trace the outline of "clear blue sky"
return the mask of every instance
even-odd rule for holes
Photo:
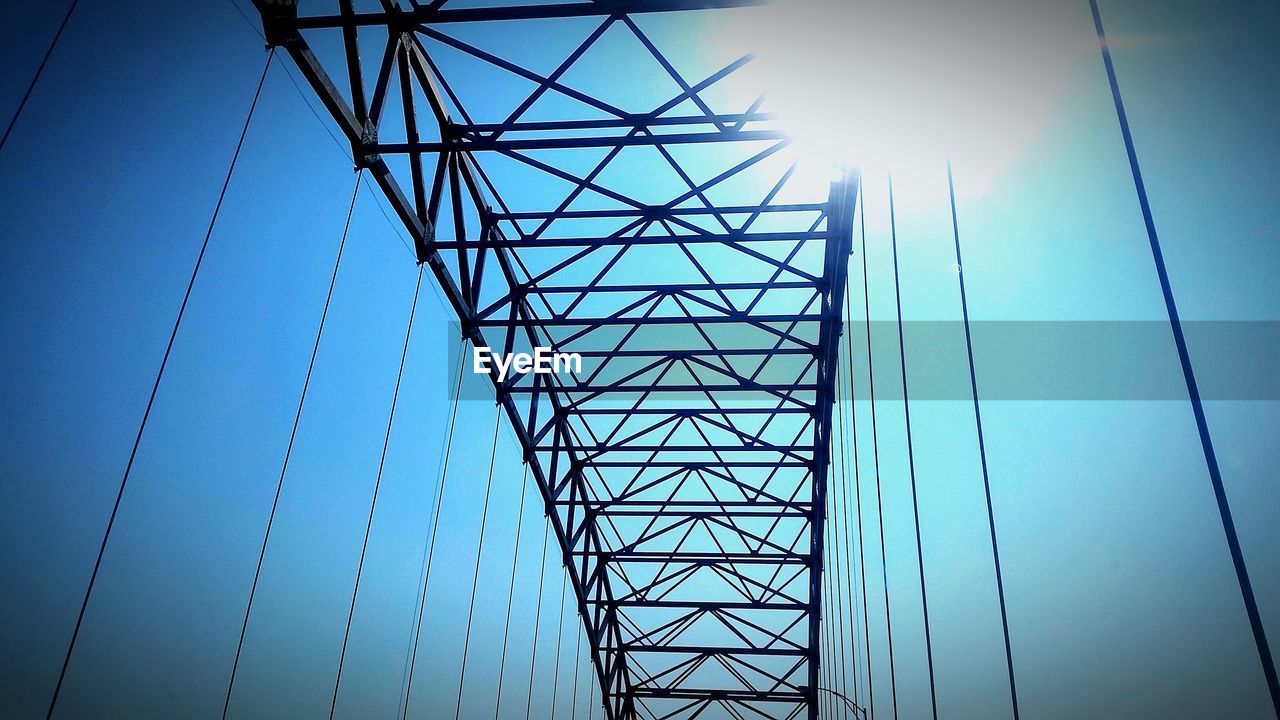
[[[84,1],[0,162],[0,579],[0,716],[42,716],[164,343],[263,60],[260,40],[225,2],[112,4]],[[279,68],[272,71],[144,442],[65,691],[65,717],[217,717],[244,600],[352,184],[350,166]],[[1268,717],[1268,705],[1188,409],[1177,402],[990,402],[984,410],[1023,709],[1028,718]],[[1274,273],[1280,268],[1280,143],[1276,143],[1279,5],[1245,0],[1111,0],[1103,4],[1174,285],[1185,318],[1280,320]],[[248,641],[237,717],[313,716],[325,709],[416,271],[412,258],[367,191],[362,192]],[[1042,127],[959,207],[972,312],[978,319],[1159,319],[1163,311],[1085,3],[1041,3],[1054,55],[1027,63],[1061,72]],[[969,407],[939,400],[912,406],[941,703],[947,718],[1002,717],[1006,691]],[[446,308],[424,287],[353,639],[342,705],[390,714],[399,688],[430,490],[438,474],[446,412]],[[1213,402],[1208,413],[1264,616],[1280,635],[1280,564],[1273,558],[1280,518],[1276,404]],[[945,320],[957,315],[942,164],[897,168],[906,317]],[[902,717],[923,717],[927,709],[900,407],[885,405],[880,420]],[[451,512],[437,554],[447,560],[429,618],[454,629],[465,608],[493,419],[491,403],[467,401],[460,412]],[[502,429],[498,447],[492,548],[480,593],[486,648],[500,635],[521,470],[513,439]],[[57,4],[26,3],[0,29],[0,111],[14,107],[63,11]],[[892,318],[884,175],[868,170],[866,191],[873,316]],[[542,527],[537,506],[525,508],[516,642],[530,641]],[[414,704],[419,718],[452,705],[453,652],[442,650]],[[543,621],[555,626],[560,580],[551,559]],[[887,386],[896,379],[891,346],[877,358],[877,379]],[[571,665],[576,626],[567,624],[564,658]],[[874,56],[844,80],[878,73]],[[441,630],[434,641],[455,646],[458,633]]]

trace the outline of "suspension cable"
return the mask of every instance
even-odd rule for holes
[[[856,442],[849,438],[856,429],[846,418],[842,408],[840,419],[841,424],[843,468],[842,472],[841,507],[845,517],[843,537],[839,539],[844,545],[848,583],[847,614],[849,633],[846,641],[851,662],[852,696],[856,705],[862,706],[863,687],[862,680],[864,660],[861,656],[861,641],[863,630],[858,605],[858,597],[866,592],[857,574],[861,564],[855,554],[853,534],[855,525],[854,508],[850,500],[849,484],[851,476],[857,480],[856,456],[850,459],[850,448]],[[845,380],[842,384],[851,410],[855,393]],[[851,475],[848,467],[854,463],[854,471]]]
[[[865,643],[865,661],[867,672],[867,695],[870,714],[874,717],[874,680],[870,638],[870,626],[865,554],[865,539],[861,495],[860,469],[856,415],[856,389],[853,357],[852,332],[846,334],[845,342],[850,361],[847,370],[849,379],[850,397],[851,432],[853,443],[853,455],[855,474],[855,497],[857,518],[859,558],[862,594],[863,632]],[[864,292],[864,304],[870,301],[865,292],[866,282],[866,247],[865,204],[863,198],[863,185],[859,183],[860,241],[863,266]],[[846,314],[852,322],[852,308],[849,293],[845,293],[845,308]],[[870,342],[869,307],[867,322],[868,342],[868,359],[870,367]]]
[[[521,483],[521,490],[517,514],[517,521],[511,571],[508,592],[508,601],[504,623],[503,640],[500,659],[494,720],[498,720],[501,708],[512,611],[514,600],[514,593],[519,556],[525,504],[528,482],[528,463],[525,463]]]
[[[832,620],[832,612],[826,612],[822,617],[820,644],[825,647],[819,647],[819,661],[825,649],[830,661],[820,667],[824,678],[818,683],[818,688],[835,686],[836,674],[836,625]],[[822,607],[827,610],[836,597],[835,586],[835,571],[831,571],[831,563],[824,559],[822,578]],[[823,538],[823,547],[831,547],[832,523],[823,523],[823,529],[827,536]],[[833,703],[822,696],[818,696],[819,706],[826,706],[826,716],[835,714]],[[824,514],[832,515],[833,499],[831,493],[827,493],[828,505],[822,509]]]
[[[905,434],[913,509],[915,535],[921,595],[931,706],[933,720],[938,719],[935,675],[925,569],[923,556],[920,514],[911,420],[905,342],[894,197],[892,175],[889,179],[889,201],[894,282],[897,314],[897,328],[899,344],[905,427]]]
[[[854,556],[851,515],[853,509],[849,501],[850,433],[857,431],[852,421],[846,424],[844,407],[840,407],[842,471],[841,507],[845,517],[843,539],[849,588],[848,605],[848,617],[850,633],[847,641],[852,662],[853,698],[856,705],[861,705],[861,665],[858,640],[862,637],[857,607],[859,581],[855,570],[859,566]],[[841,383],[852,413],[854,391],[850,379]],[[851,320],[846,311],[850,308],[847,291],[844,300],[846,336],[852,333]],[[858,474],[855,437],[853,444],[854,453],[853,460],[855,482]],[[849,345],[846,365],[853,363],[852,350]]]
[[[1276,716],[1280,719],[1280,682],[1250,578],[1221,474],[1197,382],[1176,304],[1125,108],[1097,0],[1090,0],[1090,7],[1131,171],[1185,383],[1187,388],[1216,502],[1240,590]]]
[[[564,628],[568,573],[567,569],[562,575],[562,584],[558,623],[559,627],[557,634],[552,690],[552,701],[550,718],[555,718],[558,701],[558,690]]]
[[[968,307],[957,215],[954,177],[950,160],[947,162],[948,183],[953,229],[956,265],[965,335],[969,375],[988,521],[997,586],[1012,707],[1014,719],[1018,720],[1020,716],[1002,571],[998,543],[989,473],[976,379],[971,328]]]
[[[830,687],[840,690],[844,694],[848,694],[847,672],[850,658],[846,652],[847,637],[844,622],[844,603],[846,594],[841,579],[841,555],[842,539],[846,534],[840,530],[842,512],[845,508],[845,503],[838,504],[840,496],[833,492],[831,496],[833,511],[832,531],[828,546],[833,547],[835,556],[835,620],[833,624],[838,628],[836,644],[840,656],[839,673]],[[833,474],[837,481],[847,481],[847,459],[845,455],[845,426],[842,409],[840,405],[840,395],[842,388],[841,374],[838,359],[834,383],[835,387],[837,423],[841,435],[839,472]],[[847,528],[848,518],[844,517],[843,526]],[[839,482],[836,487],[843,488],[845,482]],[[849,572],[847,566],[844,571],[845,576]],[[847,710],[842,714],[847,718]]]
[[[448,475],[447,470],[451,452],[446,451],[433,512],[433,517],[429,534],[427,557],[423,577],[422,589],[410,653],[402,707],[402,718],[407,718],[411,697],[412,685],[429,591],[429,584],[438,534],[438,530]],[[464,364],[462,360],[468,340],[464,339],[459,357],[458,379],[455,388],[455,400],[453,414],[451,419],[447,447],[451,450],[453,432],[456,426],[456,415],[460,398]]]
[[[832,498],[833,516],[830,547],[834,549],[837,571],[835,577],[835,609],[836,645],[839,651],[839,673],[831,687],[847,694],[848,690],[847,683],[848,655],[845,650],[846,636],[844,621],[844,603],[846,594],[842,575],[848,572],[841,573],[841,539],[844,534],[841,529],[848,521],[847,517],[842,517],[842,506],[838,505],[839,497],[836,493],[831,493]],[[843,449],[844,424],[841,409],[837,403],[837,424],[842,435],[840,472],[835,475],[838,485],[844,474],[843,471],[846,464]],[[836,389],[835,393],[838,403],[841,390],[841,375],[837,362],[835,383]]]
[[[550,521],[548,520],[544,529],[544,535],[539,582],[534,616],[535,620],[532,647],[530,654],[530,675],[526,707],[526,720],[530,720],[536,667],[537,651],[541,621],[541,611],[543,599],[547,565],[546,558],[550,535]]]
[[[224,720],[227,716],[254,601],[282,492],[300,422],[332,300],[359,189],[359,172],[357,177],[335,260],[302,387],[300,393],[289,438],[284,455],[253,576],[235,652],[221,716]]]
[[[878,448],[878,435],[875,402],[875,394],[873,348],[870,315],[870,301],[867,256],[864,231],[863,242],[862,264],[864,285],[864,304],[866,315],[867,349],[873,455],[876,486],[876,496],[882,564],[882,580],[884,587],[884,594],[888,652],[889,657],[893,718],[897,720],[896,666],[894,657],[892,625],[887,572],[887,563],[881,478]]]
[[[35,72],[4,132],[0,139],[0,152],[2,152],[19,118],[22,114],[31,96],[66,28],[78,4],[78,0],[72,0],[51,42]]]
[[[488,475],[483,505],[470,600],[465,633],[455,715],[455,720],[459,720],[468,664],[470,643],[475,610],[476,599],[488,517],[496,458],[496,451],[502,416],[500,409],[495,409],[495,420]]]
[[[841,439],[840,508],[844,517],[843,532],[836,543],[843,546],[845,561],[845,572],[847,580],[848,636],[842,634],[841,648],[842,658],[852,663],[853,686],[852,695],[855,705],[860,704],[860,674],[857,642],[859,631],[856,619],[855,599],[857,595],[857,579],[854,572],[855,564],[853,556],[848,485],[849,477],[849,428],[846,422],[841,393],[852,399],[852,391],[844,377],[844,373],[837,367],[838,420]],[[841,674],[842,690],[848,694],[849,686],[848,667]],[[842,603],[840,610],[842,628],[845,616]],[[846,319],[846,335],[852,331]],[[847,361],[853,362],[850,356]]]
[[[120,509],[125,490],[161,383],[198,276],[254,114],[274,55],[274,50],[268,55],[254,93],[208,226],[181,302],[129,455],[97,554],[45,718],[52,719],[68,669],[104,557],[108,542]]]
[[[575,651],[574,676],[572,695],[571,715],[570,720],[576,720],[577,709],[578,705],[578,691],[583,650],[584,622],[577,622],[578,628],[578,638]]]
[[[415,317],[417,303],[422,283],[423,266],[419,266],[417,278],[403,344],[399,367],[393,392],[379,465],[375,481],[364,535],[345,628],[329,711],[329,719],[333,720],[341,682],[359,588],[370,537],[393,426],[395,414]]]
[[[444,485],[451,456],[452,444],[461,394],[461,386],[464,370],[464,364],[460,359],[453,388],[452,406],[444,443],[441,449],[441,468],[436,496],[433,501],[433,520],[429,527],[422,554],[422,569],[419,580],[419,590],[415,592],[415,621],[412,634],[413,640],[406,649],[406,654],[401,684],[402,702],[398,703],[398,720],[407,717],[408,707],[408,688],[412,665],[412,660],[416,655],[420,631],[424,613],[427,589],[441,502],[443,498]],[[464,338],[460,343],[459,359],[464,353],[467,342]]]
[[[819,664],[823,676],[817,687],[831,687],[834,682],[834,624],[831,620],[831,613],[827,612],[820,616]],[[834,599],[833,582],[833,572],[825,554],[820,586],[821,598],[820,608],[829,608]],[[820,694],[817,698],[821,715],[833,715],[833,704]],[[824,547],[830,547],[831,523],[824,523]],[[825,516],[831,514],[830,493],[828,495],[828,503],[822,510]],[[829,662],[822,662],[824,650]]]
[[[589,679],[588,686],[588,704],[587,708],[588,712],[587,716],[587,720],[591,720],[594,716],[595,688],[595,682],[591,672],[591,667],[589,664],[588,669],[588,675]]]

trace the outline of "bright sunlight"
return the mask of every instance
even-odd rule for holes
[[[1051,112],[1067,88],[1073,59],[1081,50],[1063,46],[1061,27],[1045,19],[1073,22],[1078,18],[1046,3],[1023,0],[985,0],[969,3],[929,1],[849,2],[838,0],[784,0],[769,6],[744,11],[733,17],[731,31],[715,34],[726,43],[756,50],[756,59],[744,70],[751,78],[742,85],[770,88],[765,108],[778,114],[796,141],[803,162],[814,172],[827,172],[833,164],[859,167],[866,173],[890,171],[900,178],[938,171],[949,156],[965,167],[964,193],[979,196],[1045,131]],[[918,22],[926,12],[933,21]]]

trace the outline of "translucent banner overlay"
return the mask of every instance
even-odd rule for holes
[[[1167,321],[977,321],[970,324],[980,399],[992,401],[1185,401],[1189,395]],[[805,347],[806,335],[816,339],[816,333],[794,328],[788,332],[801,342],[783,343],[784,350],[741,353],[744,348],[759,350],[758,328],[727,324],[714,327],[716,348],[731,348],[740,354],[721,354],[706,344],[695,327],[674,325],[661,327],[663,348],[684,347],[698,359],[687,363],[656,353],[646,356],[643,336],[636,334],[620,346],[618,332],[582,332],[588,325],[565,328],[559,337],[573,337],[572,342],[557,344],[554,336],[539,344],[557,351],[582,353],[582,374],[561,373],[542,377],[575,398],[591,396],[589,403],[631,406],[648,390],[645,403],[677,407],[686,402],[705,407],[709,391],[728,406],[736,405],[733,394],[755,392],[753,382],[777,392],[788,384],[812,387],[817,383],[816,367]],[[1190,321],[1183,324],[1202,398],[1213,401],[1280,401],[1280,321]],[[963,323],[959,321],[909,321],[902,324],[909,397],[916,401],[956,401],[972,399]],[[896,320],[847,323],[841,341],[841,397],[847,398],[849,352],[852,348],[854,398],[869,400],[868,347],[874,372],[876,401],[903,399],[899,330]],[[463,352],[459,325],[448,324],[449,392],[452,399],[458,372],[474,373],[471,344]],[[492,384],[463,378],[463,399],[493,399]],[[504,328],[486,328],[493,352],[506,353]],[[514,342],[509,352],[533,352],[530,342]],[[511,381],[518,387],[532,387],[533,377],[526,375]],[[813,391],[800,390],[794,396],[812,403]]]

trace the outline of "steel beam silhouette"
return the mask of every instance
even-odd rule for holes
[[[755,0],[623,0],[478,7],[455,0],[380,4],[371,12],[341,0],[330,14],[301,15],[294,0],[255,0],[269,44],[287,51],[413,238],[418,260],[430,269],[471,342],[508,354],[541,346],[583,355],[584,369],[575,377],[526,374],[492,382],[523,449],[565,559],[609,718],[816,718],[824,510],[840,320],[857,178],[812,181],[784,129],[759,99],[740,102],[725,90],[750,58],[698,73],[681,68],[693,47],[661,48],[672,22],[736,11]]]

